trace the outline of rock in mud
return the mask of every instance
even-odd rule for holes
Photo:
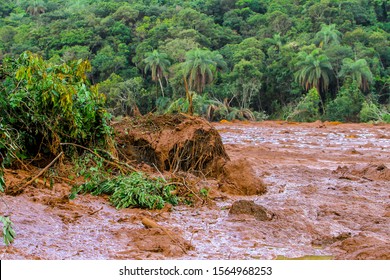
[[[274,214],[269,211],[261,205],[257,205],[254,201],[243,200],[239,200],[235,202],[234,202],[231,207],[229,213],[229,215],[248,215],[253,216],[256,220],[263,221],[271,221],[274,216]]]

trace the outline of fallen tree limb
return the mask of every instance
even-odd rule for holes
[[[110,153],[106,152],[113,160],[114,161],[110,161],[104,158],[97,153],[90,149],[81,145],[73,143],[60,143],[61,146],[69,145],[81,148],[91,153],[97,157],[103,160],[104,162],[114,166],[121,170],[123,169],[122,165],[123,166],[129,169],[134,172],[138,172],[140,171],[131,166],[126,163],[120,162],[114,159]]]
[[[35,176],[21,187],[22,188],[24,188],[33,182],[38,178],[54,164],[60,157],[61,155],[62,157],[63,153],[62,151],[56,158],[51,161],[53,162],[51,162],[44,168]]]

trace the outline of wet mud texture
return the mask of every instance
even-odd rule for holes
[[[265,259],[310,257],[314,256],[337,259],[390,259],[390,184],[389,179],[390,157],[390,125],[321,123],[301,124],[281,122],[241,123],[226,123],[212,124],[219,131],[228,156],[232,162],[244,161],[252,167],[250,172],[240,172],[238,176],[245,180],[249,174],[267,185],[267,193],[260,195],[253,194],[237,195],[223,189],[217,180],[205,180],[198,183],[209,188],[209,202],[195,207],[184,205],[153,211],[134,209],[115,210],[105,196],[81,195],[70,201],[66,198],[70,188],[67,184],[57,183],[51,188],[38,181],[17,196],[3,195],[0,204],[0,214],[11,214],[17,236],[13,246],[0,245],[0,259]],[[23,172],[6,171],[6,182],[22,180],[31,175]],[[144,218],[151,219],[159,224],[162,228],[147,228],[141,223]]]

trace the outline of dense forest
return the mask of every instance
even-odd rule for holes
[[[87,79],[106,96],[106,105],[112,115],[120,115],[153,112],[161,113],[191,110],[212,120],[229,119],[241,119],[260,120],[268,118],[301,121],[312,121],[318,119],[337,121],[390,121],[389,107],[390,101],[390,65],[389,22],[390,0],[293,0],[139,0],[119,1],[83,0],[71,1],[55,0],[17,1],[3,0],[0,6],[0,61],[4,62],[17,58],[26,51],[39,55],[47,64],[56,65],[88,60],[92,66]]]

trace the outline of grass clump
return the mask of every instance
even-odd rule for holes
[[[168,183],[162,178],[155,178],[157,179],[147,178],[142,172],[135,172],[127,176],[121,175],[112,179],[105,180],[99,183],[93,182],[88,182],[73,189],[70,198],[74,198],[77,193],[90,193],[94,195],[98,195],[105,194],[110,195],[110,201],[117,209],[126,208],[136,208],[159,209],[163,208],[166,202],[174,205],[178,205],[178,198],[173,192],[176,187],[175,185]]]

